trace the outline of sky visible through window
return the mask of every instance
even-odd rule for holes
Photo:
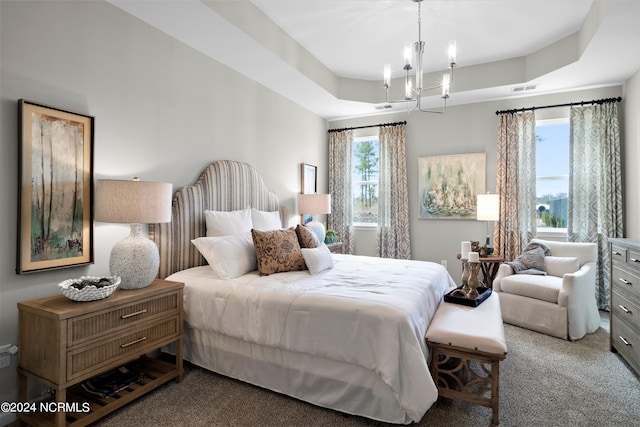
[[[558,177],[563,176],[567,178],[567,181],[560,181],[552,179],[538,181],[536,192],[538,197],[550,194],[554,196],[559,192],[566,193],[568,189],[569,161],[569,123],[561,123],[559,124],[536,126],[536,136],[538,140],[536,144],[536,175],[539,177]]]
[[[537,228],[567,228],[567,208],[569,185],[569,124],[565,121],[559,122],[555,121],[548,124],[540,124],[536,126],[536,189],[538,221]]]

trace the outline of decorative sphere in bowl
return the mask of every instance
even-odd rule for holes
[[[79,278],[66,280],[58,284],[61,291],[66,297],[75,301],[91,301],[103,299],[109,296],[120,284],[121,278],[117,276],[102,277],[82,276]]]

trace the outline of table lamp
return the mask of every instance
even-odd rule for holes
[[[317,236],[320,242],[324,242],[325,236],[325,230],[324,225],[316,220],[318,214],[331,214],[331,194],[300,194],[298,197],[298,210],[300,214],[308,214],[312,215],[312,220],[305,225],[311,229]]]
[[[134,289],[143,288],[151,284],[157,275],[159,266],[159,254],[157,245],[141,233],[141,224],[164,223],[171,221],[172,184],[139,181],[137,177],[130,181],[122,180],[97,180],[96,192],[95,221],[130,224],[130,232],[129,236],[115,244],[111,250],[109,266],[111,275],[121,276],[121,289]]]
[[[477,195],[477,220],[482,221],[487,221],[487,230],[486,243],[488,249],[490,246],[490,241],[489,222],[499,220],[499,194],[488,194],[481,194]]]

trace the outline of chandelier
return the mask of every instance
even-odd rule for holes
[[[449,96],[450,85],[453,83],[453,70],[456,64],[456,42],[453,40],[449,42],[448,54],[449,58],[449,72],[443,75],[441,83],[435,86],[427,87],[423,87],[423,56],[425,43],[421,38],[421,2],[424,0],[411,0],[418,3],[418,41],[413,44],[413,49],[411,43],[407,44],[404,51],[404,65],[403,69],[406,71],[405,84],[405,99],[394,101],[389,101],[389,89],[391,85],[391,71],[390,64],[384,64],[384,84],[386,95],[386,103],[393,103],[406,102],[408,107],[411,102],[415,102],[415,109],[425,112],[438,113],[443,114],[446,110],[446,103]],[[441,89],[441,97],[444,101],[443,110],[436,111],[422,108],[421,103],[422,94],[437,89]],[[412,50],[415,55],[415,85],[409,73],[413,68],[412,63]]]

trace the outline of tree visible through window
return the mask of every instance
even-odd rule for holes
[[[569,127],[568,118],[559,120],[539,121],[536,124],[536,190],[537,201],[536,205],[538,220],[537,226],[538,230],[545,229],[566,229],[568,216],[569,168]]]
[[[353,222],[363,224],[377,224],[379,167],[378,168],[379,154],[379,142],[377,137],[367,137],[354,139],[352,166],[353,164],[352,177],[353,188],[352,192],[353,214]]]

